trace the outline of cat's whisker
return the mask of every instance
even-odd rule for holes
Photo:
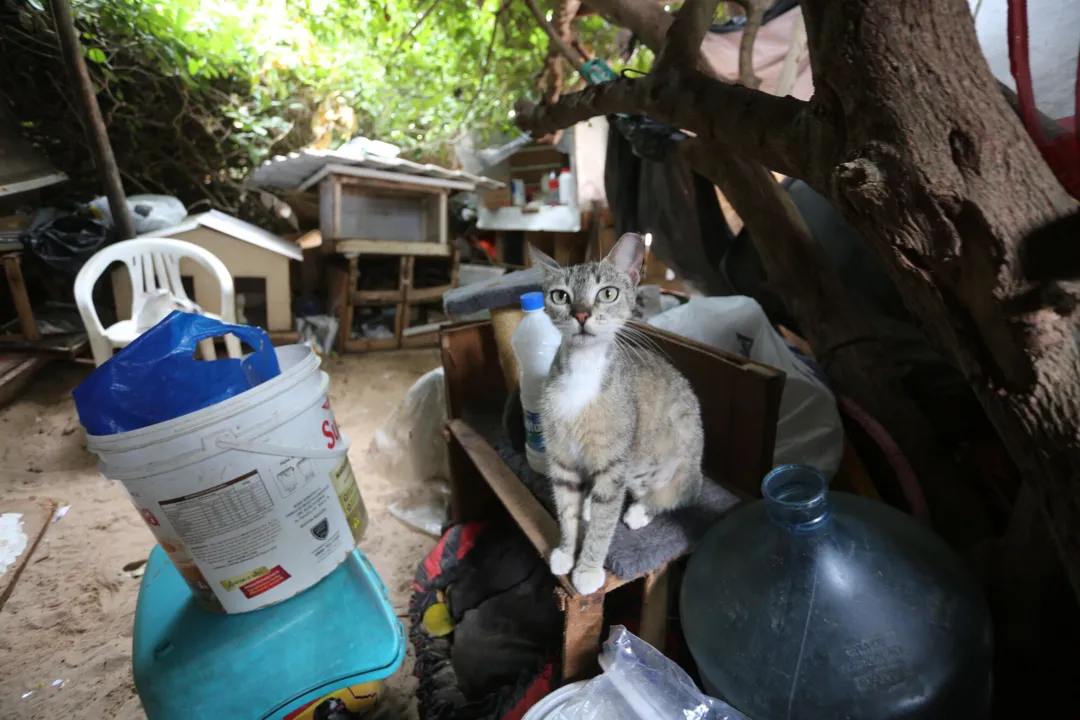
[[[624,324],[618,329],[617,336],[621,335],[623,340],[642,349],[651,351],[670,359],[668,354],[657,342],[657,341],[642,331]]]

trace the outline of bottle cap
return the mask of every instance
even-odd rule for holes
[[[520,296],[522,310],[529,312],[544,309],[544,294],[541,292],[529,292]]]

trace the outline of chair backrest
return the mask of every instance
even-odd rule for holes
[[[92,298],[94,285],[109,266],[116,262],[122,262],[128,269],[133,284],[131,318],[136,318],[147,298],[147,294],[158,289],[167,290],[178,298],[190,301],[183,286],[180,271],[180,261],[186,258],[198,263],[216,278],[222,290],[221,317],[228,322],[233,322],[235,314],[233,302],[234,289],[231,275],[221,260],[208,250],[188,242],[169,238],[142,237],[120,242],[104,248],[91,257],[79,272],[75,284],[75,298],[84,322],[89,328],[92,324],[101,329]]]

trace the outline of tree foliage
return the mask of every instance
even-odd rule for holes
[[[201,195],[230,210],[240,190],[239,181],[263,159],[313,143],[332,148],[357,133],[399,144],[410,156],[443,163],[452,161],[452,142],[469,129],[488,136],[512,130],[512,100],[533,93],[548,41],[520,0],[157,0],[75,0],[73,6],[85,53],[129,191],[172,191],[191,203]],[[68,85],[44,0],[6,0],[0,15],[0,60],[8,69],[0,86],[29,137],[68,173],[94,180],[85,151],[78,151],[81,128],[71,108]],[[579,22],[581,39],[602,57],[613,55],[616,30],[595,17]]]

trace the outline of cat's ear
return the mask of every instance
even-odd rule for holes
[[[635,233],[626,233],[619,240],[605,258],[608,263],[630,276],[635,285],[641,281],[642,264],[644,259],[645,245],[641,236]]]
[[[539,268],[542,272],[546,274],[550,272],[558,271],[562,269],[560,265],[552,258],[529,243],[528,245],[532,267]]]

